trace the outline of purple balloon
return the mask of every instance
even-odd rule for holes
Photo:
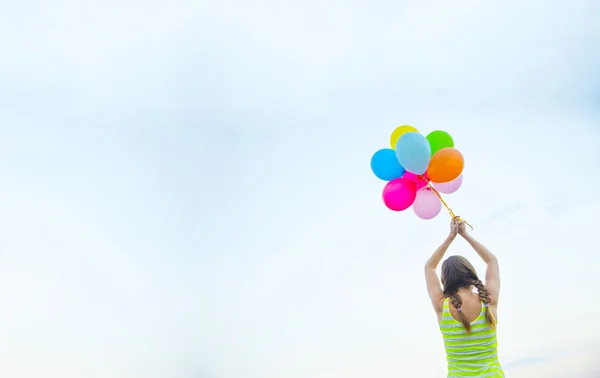
[[[455,179],[451,181],[443,183],[435,183],[433,184],[436,190],[437,190],[442,193],[446,194],[450,194],[456,192],[461,186],[463,181],[463,177],[462,174]]]
[[[442,203],[435,193],[429,187],[425,187],[416,192],[416,197],[413,204],[413,209],[415,213],[419,218],[428,220],[436,217],[440,212],[442,207]]]
[[[406,178],[396,178],[387,183],[383,190],[382,197],[385,204],[390,210],[397,211],[401,211],[405,210],[411,206],[415,200],[416,194],[416,187],[414,182]]]

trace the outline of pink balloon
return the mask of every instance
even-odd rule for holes
[[[420,190],[416,193],[416,197],[413,204],[413,209],[415,213],[419,218],[428,220],[436,217],[440,212],[442,207],[442,203],[435,193],[431,190],[432,189],[428,187]]]
[[[407,171],[401,176],[408,179],[412,181],[416,184],[416,189],[417,191],[422,188],[426,186],[427,186],[427,182],[425,178],[423,177],[428,178],[426,171],[424,175],[418,175],[414,173]]]
[[[415,183],[410,180],[405,178],[397,178],[388,182],[384,188],[382,195],[384,203],[390,210],[397,211],[403,211],[412,205],[415,199],[416,193]]]
[[[446,194],[450,194],[456,192],[461,186],[463,181],[463,177],[462,174],[455,179],[451,181],[443,183],[435,183],[434,185],[435,189],[442,193]]]

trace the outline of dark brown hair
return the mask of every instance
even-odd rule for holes
[[[464,314],[461,310],[462,300],[457,291],[461,288],[467,288],[472,285],[477,289],[481,301],[486,305],[485,312],[487,321],[491,328],[495,328],[496,322],[489,306],[491,298],[487,290],[482,282],[478,277],[474,268],[468,260],[461,256],[451,256],[443,262],[441,279],[444,289],[444,297],[449,299],[453,306],[457,309],[460,320],[468,334],[471,330],[471,325]]]

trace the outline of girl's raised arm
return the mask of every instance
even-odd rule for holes
[[[458,233],[458,221],[452,220],[450,228],[450,233],[444,241],[434,252],[425,265],[425,271],[426,283],[429,296],[436,312],[436,313],[441,314],[443,310],[443,302],[444,296],[442,287],[436,269],[447,250]]]
[[[500,291],[500,280],[499,265],[496,256],[483,245],[470,235],[467,233],[464,222],[460,222],[458,228],[459,233],[472,247],[487,265],[485,280],[485,285],[491,297],[491,305],[497,305]]]

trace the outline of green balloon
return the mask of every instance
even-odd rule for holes
[[[431,156],[441,149],[449,147],[454,147],[454,142],[450,134],[444,131],[440,130],[436,130],[428,134],[426,138],[430,144],[431,150]]]

